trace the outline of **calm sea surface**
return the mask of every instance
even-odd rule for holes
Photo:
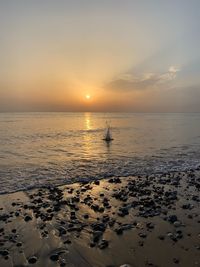
[[[137,174],[161,172],[166,172],[172,170],[182,170],[195,167],[200,166],[200,114],[144,114],[122,113],[0,113],[0,193],[9,192],[50,184],[62,184],[87,179],[96,179],[113,176],[125,176]],[[104,134],[106,121],[110,123],[112,127],[112,132],[114,140],[110,144],[106,144],[102,139]]]

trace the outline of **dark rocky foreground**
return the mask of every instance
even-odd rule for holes
[[[183,173],[171,173],[137,177],[115,178],[106,179],[89,183],[80,183],[59,187],[52,187],[0,196],[0,267],[6,267],[36,266],[41,267],[47,266],[106,267],[130,266],[134,267],[151,266],[189,266],[200,266],[200,171],[191,170]]]

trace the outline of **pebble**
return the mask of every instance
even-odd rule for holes
[[[139,233],[139,236],[142,238],[146,238],[147,236],[147,234],[143,233]]]
[[[62,267],[66,266],[66,263],[63,259],[61,263],[60,261],[60,267]]]
[[[176,264],[180,263],[179,262],[179,259],[175,258],[173,258],[173,262]]]
[[[37,257],[35,256],[33,256],[29,258],[28,261],[30,264],[33,264],[37,262]]]
[[[93,240],[94,242],[98,242],[101,237],[103,233],[102,231],[97,231],[93,232]]]
[[[60,235],[65,235],[66,233],[66,229],[64,227],[60,226],[58,230]]]
[[[122,217],[124,217],[124,216],[129,214],[128,208],[126,207],[121,207],[120,209],[119,207],[118,215]]]
[[[181,226],[181,222],[179,221],[175,221],[174,224],[175,227],[180,227]]]
[[[32,217],[28,215],[26,215],[24,219],[24,221],[26,221],[27,222],[32,220]]]
[[[51,260],[54,261],[58,261],[59,259],[59,255],[57,254],[52,254],[50,257]]]
[[[165,236],[163,235],[159,235],[158,237],[160,240],[164,240],[165,238]]]
[[[175,215],[171,215],[168,217],[168,221],[171,223],[173,223],[177,221],[177,216]]]
[[[123,230],[120,226],[119,228],[115,229],[115,231],[118,235],[122,235],[123,234]]]
[[[103,239],[102,238],[101,242],[98,247],[101,249],[104,249],[108,247],[109,243],[107,240]]]
[[[8,250],[1,250],[0,253],[0,255],[5,256],[9,255],[9,254]]]
[[[66,244],[71,244],[72,243],[71,240],[67,239],[67,240],[63,242]]]

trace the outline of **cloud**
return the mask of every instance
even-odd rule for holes
[[[179,68],[175,66],[170,66],[169,68],[169,72],[174,73],[178,73],[176,72],[180,71],[180,68]]]
[[[170,66],[166,72],[162,73],[145,73],[139,76],[136,76],[132,74],[128,73],[124,74],[120,76],[116,79],[106,84],[106,88],[107,88],[114,91],[129,91],[140,90],[151,89],[156,87],[159,85],[164,84],[175,79],[177,75],[177,74],[180,70],[181,69],[175,66]]]

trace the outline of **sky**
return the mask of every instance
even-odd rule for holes
[[[0,111],[58,111],[149,112],[200,112],[200,21],[199,16],[200,0],[100,0],[0,0]]]

